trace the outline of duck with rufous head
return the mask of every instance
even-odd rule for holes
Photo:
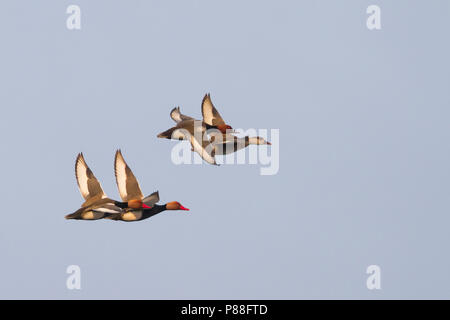
[[[126,221],[129,222],[147,219],[157,214],[167,210],[178,210],[189,211],[189,210],[176,201],[169,202],[163,205],[156,204],[159,202],[159,192],[157,191],[146,197],[143,196],[141,189],[137,180],[133,173],[125,161],[120,149],[116,151],[114,166],[116,181],[122,202],[117,201],[114,203],[117,207],[122,208],[122,212],[109,215],[106,219]]]

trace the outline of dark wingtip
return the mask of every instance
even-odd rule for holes
[[[121,150],[119,147],[116,151],[115,158],[115,163],[117,160],[117,158],[119,155],[123,157],[121,151]]]

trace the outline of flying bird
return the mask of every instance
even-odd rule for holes
[[[80,193],[85,200],[80,209],[71,214],[65,216],[66,219],[86,220],[96,220],[101,219],[111,214],[116,214],[122,211],[121,208],[116,206],[115,201],[107,197],[100,184],[86,163],[83,154],[79,153],[76,159],[75,166],[75,174]]]
[[[210,95],[209,93],[204,96],[202,103],[202,107],[201,105],[203,120],[209,127],[208,129],[212,128],[216,128],[224,134],[232,130],[231,126],[227,125],[211,101]]]
[[[211,164],[217,164],[215,160],[215,155],[223,155],[232,153],[245,148],[250,145],[272,145],[262,137],[238,137],[234,135],[236,133],[231,126],[227,125],[213,104],[211,100],[210,94],[206,94],[202,101],[202,111],[203,121],[197,120],[191,117],[182,114],[179,107],[172,109],[170,115],[177,124],[176,126],[158,135],[158,138],[176,139],[183,140],[191,140],[192,151],[196,151],[205,161]],[[209,129],[216,129],[215,131]],[[205,134],[208,133],[209,137]]]
[[[176,126],[169,129],[157,135],[157,137],[162,138],[178,140],[190,140],[192,151],[196,152],[207,162],[214,165],[217,165],[215,158],[215,150],[208,135],[212,136],[216,134],[230,134],[232,132],[232,127],[225,122],[211,101],[210,94],[206,94],[203,99],[201,109],[202,109],[203,121],[195,119],[191,117],[182,114],[179,107],[172,109],[170,113],[171,118],[176,122]],[[215,132],[210,129],[215,129]]]
[[[155,215],[166,210],[189,210],[176,201],[169,202],[163,205],[158,205],[159,199],[159,192],[157,191],[146,197],[143,196],[139,183],[131,170],[125,161],[120,150],[116,151],[114,166],[116,181],[122,202],[115,201],[115,205],[123,209],[122,211],[108,216],[107,218],[112,220],[133,221],[143,220]]]

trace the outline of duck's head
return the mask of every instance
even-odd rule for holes
[[[152,208],[148,206],[139,199],[128,200],[128,207],[133,209],[137,209],[148,208],[146,209]]]
[[[188,211],[191,209],[186,208],[180,204],[180,203],[176,201],[173,201],[166,204],[166,209],[169,210],[183,210]]]
[[[226,134],[227,132],[228,130],[228,132],[233,131],[233,129],[230,125],[224,124],[221,124],[217,125],[217,128],[221,133]]]
[[[271,143],[267,141],[263,138],[258,136],[259,137],[253,137],[249,138],[249,142],[250,144],[261,145],[271,145]]]

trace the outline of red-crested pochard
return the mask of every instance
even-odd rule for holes
[[[176,201],[173,201],[163,205],[158,205],[159,197],[158,191],[155,192],[144,198],[137,180],[133,173],[125,161],[120,150],[116,150],[115,163],[114,162],[116,180],[120,196],[123,202],[115,202],[115,205],[123,209],[123,211],[119,213],[109,215],[107,218],[113,220],[120,220],[129,222],[143,220],[166,210],[189,210]]]
[[[209,94],[206,94],[203,99],[201,109],[202,109],[203,121],[197,120],[191,117],[181,114],[179,107],[172,109],[170,115],[173,120],[177,123],[176,126],[169,129],[157,135],[157,137],[162,138],[180,140],[189,140],[193,151],[197,152],[202,158],[202,159],[211,164],[216,165],[214,148],[208,135],[211,131],[213,129],[217,130],[219,134],[226,134],[232,132],[232,127],[226,124],[215,107],[213,105]]]
[[[116,201],[107,197],[98,181],[86,163],[82,153],[79,153],[76,159],[75,166],[75,174],[80,192],[85,201],[78,210],[71,214],[65,216],[66,219],[86,220],[96,220],[101,219],[111,214],[116,214],[122,211],[120,207],[115,206]]]

